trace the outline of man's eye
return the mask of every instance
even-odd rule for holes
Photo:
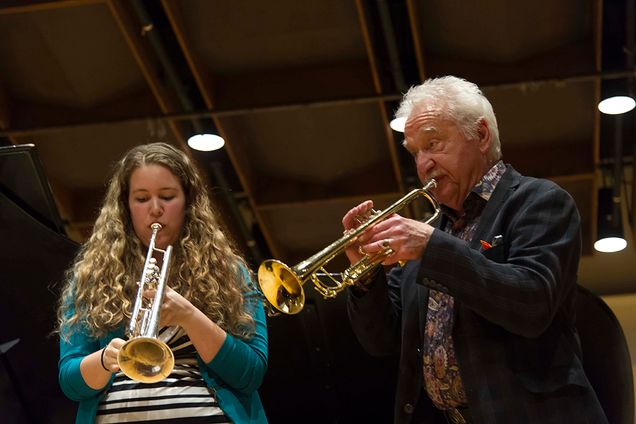
[[[438,140],[430,140],[428,144],[428,150],[433,152],[438,151],[440,150],[442,143]]]

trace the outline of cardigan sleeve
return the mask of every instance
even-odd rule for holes
[[[206,366],[226,384],[240,392],[247,393],[255,391],[260,387],[267,369],[268,353],[268,339],[265,313],[260,292],[255,287],[247,271],[243,269],[244,275],[250,291],[244,294],[244,302],[248,311],[252,315],[255,325],[255,331],[251,338],[242,339],[228,333],[224,343],[217,354]]]
[[[90,337],[85,329],[80,324],[73,328],[62,328],[60,338],[60,358],[58,364],[58,377],[61,388],[65,395],[72,400],[77,401],[83,400],[94,396],[102,391],[93,389],[87,385],[80,371],[80,363],[85,356],[94,352],[100,348],[100,343],[98,339]],[[73,314],[73,306],[68,311],[69,316]]]

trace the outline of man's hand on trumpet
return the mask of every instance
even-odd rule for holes
[[[405,218],[397,214],[394,214],[369,228],[357,238],[357,242],[352,244],[345,252],[351,263],[357,262],[366,254],[374,254],[389,248],[394,252],[383,261],[383,265],[391,265],[401,261],[417,259],[421,257],[434,229],[428,224],[411,219]],[[370,199],[347,211],[342,221],[345,232],[358,227],[373,207],[373,203]]]

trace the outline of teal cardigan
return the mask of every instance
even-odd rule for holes
[[[221,408],[232,421],[237,424],[247,423],[252,424],[268,423],[257,389],[261,384],[267,368],[268,346],[266,321],[261,294],[250,284],[252,290],[244,295],[244,301],[255,322],[255,334],[246,341],[228,334],[224,343],[217,354],[208,364],[197,355],[200,372],[205,382],[214,392]],[[124,328],[122,327],[98,339],[92,337],[85,331],[73,331],[66,342],[62,337],[60,343],[59,378],[60,386],[68,398],[80,402],[75,423],[86,424],[94,422],[99,401],[110,387],[114,378],[114,373],[108,384],[100,390],[91,389],[84,380],[80,372],[80,362],[87,355],[104,347],[115,337],[124,338]],[[72,307],[68,314],[73,313]]]

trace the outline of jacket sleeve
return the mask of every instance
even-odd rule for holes
[[[347,310],[351,326],[358,340],[367,353],[373,356],[387,356],[398,353],[400,349],[401,308],[400,295],[400,282],[404,269],[400,267],[395,267],[387,274],[382,271],[378,272],[368,286],[368,291],[360,292],[354,288],[348,288],[347,293]]]
[[[67,397],[74,401],[78,401],[93,397],[102,391],[93,389],[87,385],[80,372],[80,363],[85,356],[96,351],[100,348],[99,340],[89,337],[85,331],[78,325],[74,328],[65,328],[61,329],[60,342],[60,358],[58,364],[58,377],[61,388]],[[69,315],[73,314],[72,307],[69,311]],[[68,335],[67,340],[61,335]]]
[[[244,294],[244,302],[255,323],[255,332],[250,339],[242,339],[228,333],[224,342],[217,355],[205,366],[226,384],[240,392],[247,393],[254,392],[260,387],[267,369],[268,353],[268,339],[265,313],[260,292],[255,287],[247,271],[244,270],[246,280],[251,290]]]
[[[526,337],[538,337],[550,325],[563,300],[575,287],[581,246],[580,231],[580,219],[574,202],[567,192],[549,181],[532,179],[523,189],[519,189],[506,201],[494,222],[484,224],[493,226],[492,232],[503,235],[503,243],[483,252],[470,248],[466,242],[439,230],[435,230],[423,255],[418,281],[434,289],[446,291],[485,319],[502,327],[508,331]]]

